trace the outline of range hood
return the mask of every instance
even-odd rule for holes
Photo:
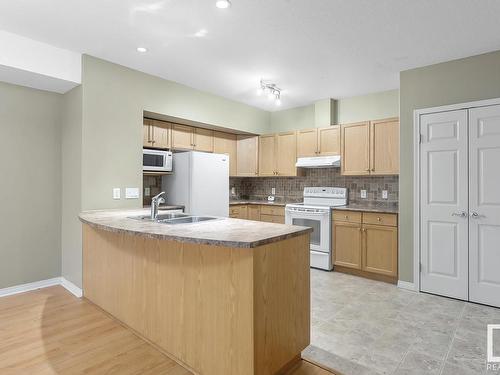
[[[304,157],[298,158],[296,163],[296,167],[307,168],[323,168],[340,167],[340,163],[341,157],[337,155],[335,156],[330,156],[308,157]]]

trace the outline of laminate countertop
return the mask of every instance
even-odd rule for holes
[[[313,229],[306,227],[229,218],[220,218],[203,222],[173,225],[143,220],[130,219],[131,216],[148,215],[150,210],[142,209],[134,210],[104,210],[83,212],[79,215],[80,221],[93,227],[104,230],[158,239],[211,245],[227,247],[252,248],[266,244],[280,241],[305,234],[310,233]]]
[[[398,204],[392,203],[386,203],[382,202],[378,203],[362,203],[354,202],[344,206],[338,206],[334,207],[334,210],[360,211],[365,212],[393,213],[397,215],[399,211]]]

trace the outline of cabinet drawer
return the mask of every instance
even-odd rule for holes
[[[260,221],[264,222],[275,223],[285,224],[285,220],[284,216],[276,215],[271,215],[263,214],[261,213],[260,217]]]
[[[395,214],[377,213],[370,213],[366,212],[364,213],[363,214],[363,223],[368,224],[382,225],[393,226],[397,226],[397,215]]]
[[[334,210],[333,213],[333,220],[336,221],[348,222],[357,223],[361,223],[362,212],[358,212],[341,210]]]
[[[278,207],[262,205],[261,208],[260,213],[261,211],[261,215],[273,215],[284,216],[285,214],[285,212],[284,207]]]
[[[238,216],[242,210],[246,206],[242,206],[240,205],[238,206],[230,206],[230,208],[229,213],[231,217],[233,215]]]

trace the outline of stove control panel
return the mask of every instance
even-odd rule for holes
[[[303,197],[314,197],[331,198],[335,198],[346,199],[348,194],[347,188],[334,187],[304,187]]]

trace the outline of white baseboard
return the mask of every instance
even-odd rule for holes
[[[24,284],[0,289],[0,297],[3,297],[16,294],[25,292],[57,285],[61,284],[61,277],[58,277],[45,280],[34,282]]]
[[[80,298],[83,296],[83,292],[82,289],[77,286],[63,277],[61,277],[61,286],[62,286],[67,290],[77,297]]]
[[[397,286],[402,289],[410,290],[411,291],[418,292],[418,289],[417,289],[415,284],[413,283],[400,280],[398,280]]]
[[[74,295],[79,298],[83,295],[82,289],[78,287],[74,284],[67,280],[63,277],[58,277],[49,279],[15,286],[0,289],[0,297],[4,297],[34,290],[53,286],[60,285]]]

